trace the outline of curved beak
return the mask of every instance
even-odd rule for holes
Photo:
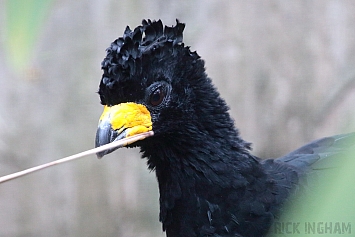
[[[95,147],[97,147],[125,138],[150,131],[152,131],[152,125],[151,116],[149,112],[145,106],[140,104],[132,103],[123,103],[113,106],[105,106],[102,114],[99,121],[97,132],[96,131]],[[103,156],[112,152],[118,148],[113,148],[97,153],[98,158],[102,158]]]

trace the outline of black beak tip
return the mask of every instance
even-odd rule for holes
[[[100,144],[100,141],[98,137],[99,137],[98,134],[99,133],[96,133],[95,146],[95,148],[102,146],[100,145],[104,145],[105,144]],[[98,159],[100,159],[105,155],[107,154],[106,151],[100,151],[102,152],[97,152],[96,154]]]
[[[97,130],[96,134],[95,143],[95,147],[99,147],[110,143],[114,141],[119,140],[124,138],[128,135],[127,134],[126,130],[124,130],[119,133],[113,129],[112,128],[110,123],[106,122],[101,122]],[[114,151],[120,147],[115,147],[117,148],[113,148],[96,153],[97,157],[100,159],[104,156]]]
[[[95,140],[95,147],[99,147],[103,145],[105,145],[113,141],[118,136],[117,132],[113,130],[110,123],[106,122],[101,122],[97,130]],[[112,149],[108,149],[110,150],[106,150],[96,153],[97,157],[100,159],[105,155],[110,153],[114,150]]]

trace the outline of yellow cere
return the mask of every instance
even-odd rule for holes
[[[130,103],[122,103],[111,107],[107,106],[104,107],[104,110],[100,118],[100,121],[109,120],[111,127],[119,133],[125,129],[127,129],[127,137],[145,132],[152,131],[152,123],[150,113],[144,105],[128,102]]]

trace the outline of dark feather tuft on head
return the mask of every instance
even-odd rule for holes
[[[104,74],[113,74],[122,73],[130,75],[135,74],[137,69],[139,69],[139,65],[141,61],[140,57],[144,54],[153,51],[166,44],[173,44],[171,45],[181,44],[183,39],[183,31],[186,25],[176,20],[177,24],[171,27],[165,26],[164,30],[161,20],[155,21],[148,20],[143,20],[141,26],[136,27],[133,31],[127,26],[123,36],[114,41],[107,50],[107,54],[102,63],[102,69],[104,70]]]
[[[122,83],[127,80],[131,79],[135,75],[142,74],[142,59],[144,55],[147,55],[163,53],[162,48],[173,48],[176,46],[184,47],[182,42],[183,38],[183,31],[186,25],[176,20],[176,25],[171,27],[167,26],[163,27],[161,20],[155,21],[147,20],[143,20],[141,25],[135,28],[133,31],[127,26],[122,37],[120,37],[113,42],[107,50],[107,54],[102,63],[103,74],[101,82],[102,88],[100,87],[99,93],[103,104],[110,103],[109,101],[115,100],[119,93],[116,91],[115,95],[111,94],[110,90],[115,89],[118,82]],[[105,90],[105,92],[101,94],[101,90]],[[105,99],[103,94],[106,94]]]

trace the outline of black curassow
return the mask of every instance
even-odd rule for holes
[[[140,146],[143,158],[147,158],[148,167],[156,172],[160,194],[160,217],[163,227],[169,237],[218,236],[265,236],[286,200],[303,185],[302,180],[306,180],[309,174],[325,169],[316,167],[350,147],[354,147],[355,133],[324,138],[308,144],[282,158],[262,160],[250,154],[250,144],[241,138],[228,112],[228,107],[205,73],[204,62],[196,52],[192,52],[182,42],[184,25],[178,21],[173,27],[163,26],[161,21],[143,20],[142,25],[132,30],[127,26],[123,36],[115,40],[107,50],[107,54],[102,63],[103,74],[98,91],[101,101],[105,108],[100,120],[96,136],[96,147],[122,138],[149,131],[153,131],[155,135],[128,145],[127,147]],[[112,149],[98,154],[100,158],[116,149]]]

